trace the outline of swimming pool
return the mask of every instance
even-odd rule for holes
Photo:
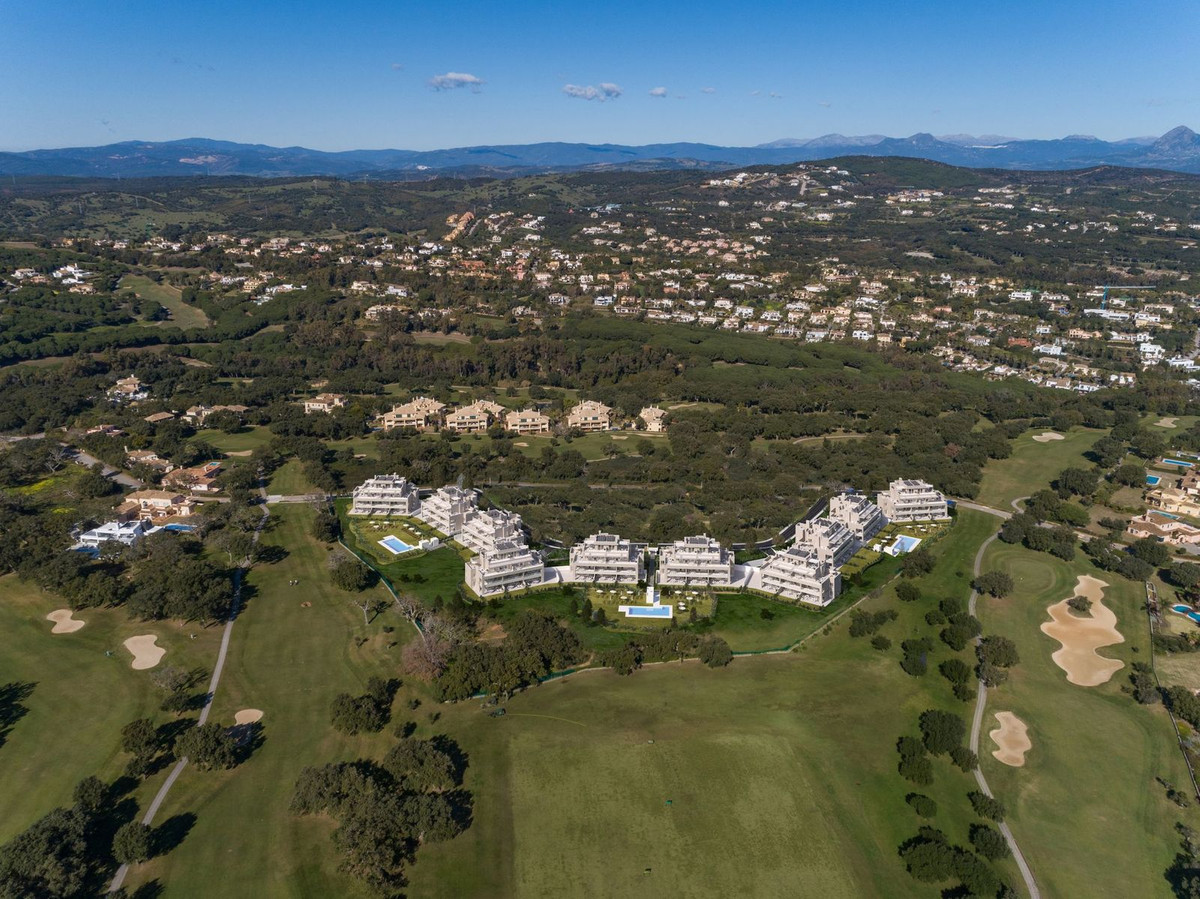
[[[1165,518],[1173,520],[1179,520],[1179,516],[1157,510],[1150,510],[1150,514],[1153,514]]]
[[[163,526],[164,530],[183,533],[191,533],[195,528],[191,525],[176,523],[171,523]]]
[[[393,535],[390,535],[377,542],[396,555],[402,554],[412,550],[412,547]]]
[[[1179,614],[1184,615],[1198,624],[1200,624],[1200,614],[1192,610],[1191,607],[1183,604],[1177,604],[1172,606],[1172,610]]]
[[[922,541],[920,538],[907,535],[900,535],[895,538],[892,544],[885,548],[883,551],[892,556],[896,556],[913,551]]]
[[[1185,461],[1167,458],[1164,458],[1161,463],[1179,467],[1188,468],[1193,467],[1194,463]]]
[[[622,606],[621,609],[627,617],[660,618],[669,618],[673,617],[673,611],[671,606],[665,605],[659,606]]]
[[[1146,483],[1151,486],[1157,485],[1161,480],[1160,476],[1150,475],[1146,475]]]

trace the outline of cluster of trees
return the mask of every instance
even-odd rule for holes
[[[983,897],[1004,896],[1016,896],[1005,884],[981,856],[962,847],[953,845],[945,833],[930,826],[922,826],[916,835],[901,845],[900,855],[909,873],[919,881],[933,884],[956,881],[962,885],[963,895]],[[993,851],[1000,849],[981,832],[979,838],[981,843]],[[999,843],[1003,846],[1003,838],[985,825],[974,826],[1000,837]],[[971,840],[975,845],[976,831],[973,827]]]
[[[601,665],[613,668],[618,674],[627,675],[648,663],[697,658],[708,666],[714,668],[727,666],[733,659],[731,648],[724,639],[712,634],[700,635],[692,632],[672,629],[663,631],[646,633],[630,639],[621,647],[600,653],[596,659]]]
[[[290,808],[298,815],[327,814],[339,822],[332,839],[341,859],[341,870],[363,882],[380,896],[399,896],[407,882],[405,872],[423,844],[450,840],[471,825],[472,796],[460,786],[468,759],[453,740],[441,735],[430,740],[401,737],[380,762],[365,760],[302,769]]]
[[[346,693],[340,693],[334,699],[331,706],[331,723],[336,730],[352,735],[362,732],[379,732],[390,721],[392,704],[396,693],[401,685],[399,680],[373,676],[368,679],[365,692],[357,697]]]
[[[1066,561],[1074,560],[1077,538],[1072,527],[1064,524],[1053,527],[1044,527],[1041,520],[1029,511],[1014,515],[1004,523],[999,534],[1000,540],[1012,544],[1021,544],[1029,549],[1049,553]]]

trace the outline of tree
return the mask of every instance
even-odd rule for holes
[[[1165,544],[1152,537],[1147,537],[1135,541],[1130,547],[1130,553],[1136,558],[1156,568],[1164,566],[1170,559],[1170,551]]]
[[[1001,833],[987,825],[977,823],[971,825],[969,835],[970,842],[981,855],[988,859],[993,861],[1008,857],[1011,853],[1007,842]]]
[[[1061,472],[1053,483],[1054,488],[1062,498],[1066,499],[1073,495],[1088,496],[1095,492],[1098,481],[1098,472],[1074,468],[1067,468]]]
[[[114,834],[112,847],[113,857],[122,864],[136,864],[149,860],[152,855],[152,832],[150,827],[138,821],[131,821],[122,825]]]
[[[996,635],[990,635],[983,638],[977,648],[977,656],[980,662],[985,662],[1003,668],[1013,667],[1019,663],[1019,655],[1015,644],[1008,638]]]
[[[700,643],[697,653],[699,659],[710,668],[725,667],[731,662],[733,657],[731,649],[725,639],[711,635],[705,637]]]
[[[899,600],[905,602],[911,602],[919,600],[921,597],[920,589],[910,581],[901,581],[896,587],[896,594]]]
[[[981,574],[973,580],[973,589],[982,594],[986,594],[998,598],[1002,598],[1010,594],[1014,586],[1012,576],[999,570],[992,570]]]
[[[939,755],[961,745],[966,735],[966,725],[961,717],[952,713],[930,709],[920,715],[919,722],[924,747],[932,754]]]
[[[968,793],[968,797],[976,814],[983,818],[995,821],[1002,821],[1005,816],[1005,808],[1001,802],[981,791],[976,790]]]
[[[1180,562],[1170,566],[1167,577],[1172,584],[1185,590],[1190,590],[1200,584],[1200,566],[1192,563]]]
[[[371,573],[369,569],[356,559],[342,558],[331,567],[331,578],[334,584],[341,589],[348,592],[360,592],[370,586],[372,582]]]
[[[157,755],[162,747],[161,736],[151,720],[143,718],[134,720],[122,728],[122,750],[127,753],[132,754],[135,758],[148,760]]]
[[[901,565],[901,574],[907,578],[913,578],[932,572],[934,565],[934,557],[926,547],[922,546],[904,555]]]
[[[1111,475],[1113,481],[1124,486],[1135,487],[1143,487],[1145,483],[1146,470],[1142,465],[1135,462],[1129,462],[1118,466]]]
[[[236,763],[236,740],[218,723],[208,723],[183,732],[176,744],[176,751],[180,756],[185,756],[201,770],[225,769],[232,768]]]
[[[918,793],[909,793],[906,797],[906,801],[914,810],[920,816],[926,818],[932,818],[936,816],[937,810],[937,803],[929,797]]]

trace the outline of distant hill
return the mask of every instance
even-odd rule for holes
[[[298,147],[281,148],[198,138],[164,142],[131,141],[104,146],[0,153],[0,175],[39,175],[111,178],[204,175],[278,177],[318,175],[348,178],[414,178],[436,173],[469,176],[608,169],[640,171],[784,164],[848,155],[923,158],[963,167],[1035,170],[1057,170],[1109,165],[1200,173],[1200,136],[1182,125],[1157,138],[1133,138],[1112,142],[1080,134],[1052,140],[1018,140],[995,136],[951,135],[939,138],[924,132],[900,139],[875,135],[856,137],[832,134],[812,139],[784,139],[753,147],[728,147],[686,142],[637,146],[551,142],[520,145],[483,146],[424,151],[383,149],[328,152]]]

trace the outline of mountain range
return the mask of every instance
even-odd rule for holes
[[[282,148],[197,138],[162,142],[130,141],[103,146],[0,153],[0,176],[148,177],[202,175],[281,177],[306,175],[377,179],[410,179],[442,174],[463,176],[525,174],[541,171],[707,169],[803,162],[849,155],[918,157],[964,167],[1006,169],[1057,170],[1109,165],[1200,173],[1200,135],[1182,125],[1161,136],[1107,141],[1083,134],[1048,140],[1023,140],[997,136],[915,134],[909,137],[827,135],[812,139],[784,139],[751,147],[728,147],[686,142],[636,146],[553,142],[518,145],[492,145],[427,151],[387,150],[318,151],[301,147]]]

